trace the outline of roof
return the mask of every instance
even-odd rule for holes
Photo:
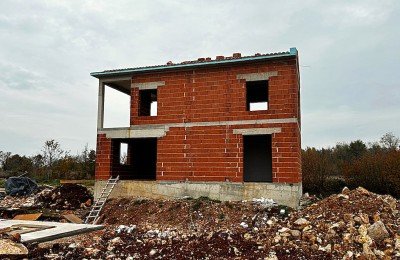
[[[176,69],[190,67],[195,67],[211,65],[224,64],[234,63],[248,61],[252,61],[269,59],[285,57],[297,56],[297,48],[290,48],[290,51],[284,52],[273,53],[265,54],[260,54],[258,53],[252,56],[247,56],[241,57],[240,53],[236,53],[231,57],[217,56],[215,60],[213,60],[210,58],[199,58],[198,60],[190,61],[185,61],[180,63],[176,63],[168,62],[167,64],[141,67],[129,68],[121,69],[107,70],[99,72],[93,72],[89,74],[92,76],[98,78],[102,78],[106,76],[115,76],[125,74],[131,74],[139,72],[148,72],[165,70],[172,69]]]

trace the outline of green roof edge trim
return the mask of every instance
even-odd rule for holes
[[[111,71],[93,72],[89,74],[94,77],[101,76],[132,73],[138,72],[157,71],[167,69],[182,68],[189,67],[202,66],[220,64],[240,62],[247,61],[267,59],[284,57],[297,56],[297,49],[294,47],[290,48],[290,53],[282,53],[269,55],[253,56],[251,57],[234,59],[216,60],[205,62],[170,65],[164,65],[152,67],[143,67],[128,69],[124,69]]]

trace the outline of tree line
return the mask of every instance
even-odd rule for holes
[[[302,150],[302,163],[303,191],[324,196],[339,192],[345,186],[352,188],[362,186],[371,191],[383,194],[390,194],[398,198],[400,197],[400,138],[390,133],[386,133],[377,142],[366,143],[360,140],[356,140],[349,143],[339,143],[332,147],[318,149],[311,147]],[[0,176],[4,177],[13,176],[28,172],[30,177],[42,179],[94,179],[96,152],[85,146],[80,154],[72,155],[68,152],[63,150],[58,142],[54,140],[47,140],[38,154],[31,156],[22,156],[8,152],[0,151]]]
[[[389,194],[398,198],[400,197],[400,139],[392,133],[386,133],[377,142],[365,143],[360,140],[356,140],[349,143],[338,143],[335,147],[318,149],[309,147],[302,150],[302,159],[303,191],[324,196],[339,192],[345,186],[352,188],[361,186],[371,191],[382,194]]]
[[[96,154],[94,150],[89,149],[87,145],[83,148],[80,154],[75,155],[71,155],[70,152],[62,149],[60,143],[54,140],[47,140],[44,144],[40,152],[32,156],[23,156],[9,152],[0,151],[0,176],[3,177],[16,176],[27,173],[29,177],[40,179],[94,179],[95,163]]]

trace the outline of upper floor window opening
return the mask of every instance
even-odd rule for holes
[[[157,89],[151,89],[147,90],[140,90],[139,93],[140,102],[139,113],[140,116],[157,116]]]
[[[257,111],[268,110],[268,81],[266,80],[261,80],[259,81],[247,81],[246,84],[246,110],[249,111]]]

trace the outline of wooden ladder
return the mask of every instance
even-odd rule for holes
[[[105,186],[102,190],[100,195],[94,204],[88,216],[86,217],[85,224],[94,223],[96,222],[99,217],[101,211],[107,200],[113,189],[116,185],[119,179],[119,174],[116,178],[112,178],[112,176],[109,178]]]

